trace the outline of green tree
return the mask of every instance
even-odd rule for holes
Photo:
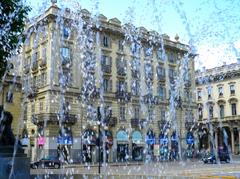
[[[19,44],[24,41],[24,37],[23,37],[22,33],[24,29],[25,21],[27,17],[29,11],[31,10],[29,6],[24,5],[24,1],[22,0],[1,0],[0,5],[0,81],[6,69],[7,65],[7,58],[12,56],[14,52],[14,51],[19,50],[20,45]]]

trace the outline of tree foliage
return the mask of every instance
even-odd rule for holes
[[[7,58],[11,57],[11,55],[15,52],[13,51],[19,50],[20,45],[24,40],[22,33],[24,29],[25,21],[27,17],[29,11],[31,10],[30,7],[25,5],[23,0],[1,0],[0,5],[0,58],[0,77],[2,77],[6,69],[7,65]]]

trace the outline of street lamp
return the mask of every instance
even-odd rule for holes
[[[99,158],[98,173],[100,176],[101,170],[101,148],[100,150],[101,140],[100,132],[101,118],[100,107],[97,108],[97,112],[98,126],[98,153],[99,157],[97,158]]]

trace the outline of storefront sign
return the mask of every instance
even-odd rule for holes
[[[73,140],[72,136],[60,136],[62,137],[58,137],[57,140],[57,144],[62,145],[72,145],[73,144]]]
[[[134,131],[132,134],[132,142],[136,144],[138,144],[143,143],[142,138],[142,136],[140,132],[138,131]]]
[[[42,145],[42,147],[45,143],[45,138],[43,137],[38,137],[37,141],[38,145]]]
[[[118,141],[128,141],[128,136],[126,132],[122,130],[121,130],[117,133],[117,137],[116,135]]]
[[[155,144],[154,147],[154,156],[159,156],[160,154],[160,149],[159,151],[160,147],[159,149],[159,144]]]
[[[22,138],[20,141],[23,146],[28,146],[29,144],[29,138]]]

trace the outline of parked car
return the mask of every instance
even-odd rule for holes
[[[31,163],[30,166],[32,169],[43,168],[53,168],[58,169],[60,168],[62,164],[60,160],[55,158],[49,157],[45,158],[43,158],[38,161]]]
[[[207,155],[202,159],[204,163],[217,163],[216,157],[215,157],[214,153],[211,153]],[[224,162],[229,163],[230,161],[230,157],[228,152],[219,152],[218,155],[218,157],[221,162],[224,161]]]

